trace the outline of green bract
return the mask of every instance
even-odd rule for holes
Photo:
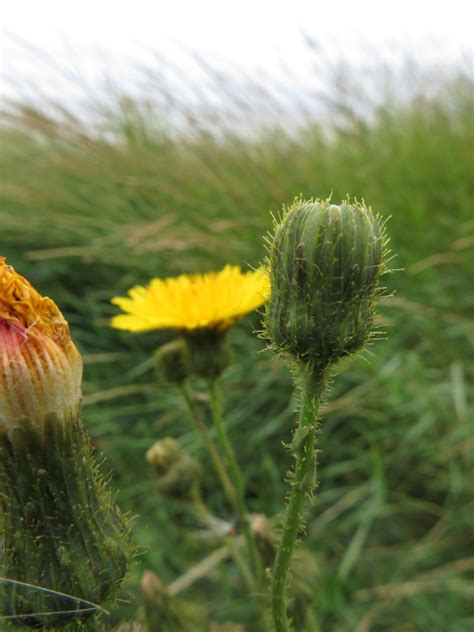
[[[0,563],[2,574],[8,580],[0,583],[0,614],[19,626],[55,630],[93,617],[99,612],[101,604],[112,602],[125,576],[131,551],[129,522],[115,506],[91,450],[88,438],[79,420],[64,424],[53,413],[44,419],[40,429],[24,417],[7,433],[0,433]]]

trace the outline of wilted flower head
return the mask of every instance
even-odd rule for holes
[[[4,257],[0,257],[0,430],[6,430],[23,418],[27,418],[34,424],[41,425],[46,415],[52,413],[63,421],[77,416],[81,398],[82,359],[70,336],[68,325],[55,303],[50,299],[39,294],[28,281],[7,264]]]
[[[243,273],[238,266],[227,265],[219,272],[210,272],[205,274],[183,275],[174,278],[152,279],[147,286],[135,286],[129,292],[129,297],[115,297],[111,301],[125,312],[112,318],[112,327],[135,332],[143,332],[158,329],[173,329],[191,332],[209,330],[225,331],[238,319],[262,305],[266,299],[268,292],[268,279],[266,271],[262,269]]]

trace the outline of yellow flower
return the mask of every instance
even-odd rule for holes
[[[205,274],[183,275],[173,278],[153,279],[146,287],[136,286],[129,291],[129,297],[115,297],[111,301],[126,313],[115,316],[112,320],[112,327],[133,332],[142,332],[157,329],[174,329],[191,332],[205,329],[224,332],[238,319],[262,305],[268,296],[269,286],[267,271],[263,268],[250,272],[243,273],[238,266],[227,265],[219,272],[210,272]]]
[[[54,413],[63,421],[78,415],[81,397],[82,359],[70,337],[68,325],[57,306],[51,299],[41,296],[24,277],[16,273],[12,267],[7,265],[4,257],[0,257],[0,432],[5,431],[26,417],[35,424],[41,425],[47,414]]]

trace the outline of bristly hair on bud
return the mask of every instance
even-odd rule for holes
[[[383,292],[379,280],[387,270],[387,241],[384,224],[379,216],[363,203],[346,199],[339,205],[332,204],[331,200],[303,200],[299,198],[284,212],[280,221],[275,221],[274,233],[267,238],[267,244],[271,291],[264,318],[264,336],[275,350],[313,371],[322,372],[363,348],[373,336],[373,321],[376,302]]]

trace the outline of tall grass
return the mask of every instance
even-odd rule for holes
[[[319,619],[299,620],[300,629],[325,632],[425,632],[470,632],[474,625],[474,536],[472,528],[473,398],[474,223],[472,218],[474,137],[472,80],[461,73],[431,89],[430,97],[415,93],[409,100],[383,99],[363,107],[336,99],[322,119],[305,114],[304,123],[293,127],[288,116],[254,133],[233,131],[231,126],[209,125],[213,110],[201,115],[179,110],[188,126],[176,129],[158,108],[131,98],[120,98],[90,124],[59,108],[54,111],[19,103],[8,105],[1,131],[0,251],[44,293],[48,293],[62,306],[86,361],[84,415],[89,431],[113,468],[119,503],[136,515],[137,540],[144,549],[131,582],[132,601],[116,614],[132,617],[138,605],[137,582],[142,570],[149,567],[169,583],[202,557],[207,541],[196,537],[194,524],[187,536],[175,525],[190,521],[178,504],[158,497],[143,454],[155,439],[171,434],[196,455],[203,456],[177,395],[156,384],[150,354],[167,336],[153,333],[134,336],[109,329],[110,298],[153,276],[216,268],[228,261],[256,266],[263,256],[262,235],[271,227],[271,214],[298,195],[340,198],[347,194],[363,198],[386,216],[400,273],[388,279],[396,294],[384,303],[380,326],[388,332],[388,340],[377,344],[372,358],[359,358],[338,383],[327,408],[320,445],[318,506],[311,510],[308,532],[295,574],[302,601],[317,605]],[[281,444],[294,420],[290,378],[282,364],[266,353],[251,331],[260,327],[255,314],[231,331],[237,361],[225,374],[229,430],[245,473],[251,510],[275,516],[285,489],[281,478],[290,461]],[[185,597],[207,601],[213,622],[234,621],[249,625],[252,613],[228,565],[188,588]],[[227,84],[224,97],[239,115],[235,129],[245,129],[252,95],[238,94]],[[231,520],[210,469],[205,469],[205,488],[214,511]],[[272,95],[268,90],[265,105],[271,109]],[[230,583],[216,581],[223,571]]]

